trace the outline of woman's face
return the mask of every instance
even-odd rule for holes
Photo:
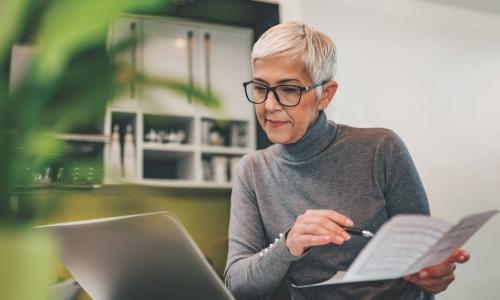
[[[282,106],[276,101],[274,93],[270,91],[266,101],[260,104],[255,104],[257,118],[260,125],[266,133],[271,142],[281,144],[287,144],[296,142],[302,137],[317,118],[320,110],[324,110],[330,102],[337,88],[337,84],[334,80],[326,83],[322,86],[323,92],[320,99],[317,99],[314,89],[302,92],[301,100],[297,106],[291,107]],[[282,56],[260,59],[255,59],[253,67],[253,81],[269,86],[284,84],[300,86],[308,86],[313,84],[303,62],[298,59],[292,59]]]

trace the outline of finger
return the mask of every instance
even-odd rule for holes
[[[344,228],[333,222],[328,218],[327,217],[315,214],[310,214],[312,215],[304,215],[304,216],[301,220],[301,222],[308,224],[314,224],[320,226],[330,232],[333,239],[337,236],[341,236],[344,240],[348,240],[350,239],[350,235],[344,230]]]
[[[295,227],[295,233],[301,235],[330,235],[330,230],[319,225],[312,223],[307,223],[303,221],[302,222],[298,222]]]
[[[313,224],[299,223],[298,225],[297,223],[295,234],[298,236],[306,235],[307,236],[328,236],[330,241],[331,242],[339,245],[345,243],[343,242],[349,239],[349,238],[350,237],[346,238],[341,234],[332,233],[331,231],[319,225],[315,224]]]
[[[453,273],[449,275],[438,278],[419,279],[409,280],[413,283],[425,289],[435,289],[446,288],[449,284],[455,280],[455,277]]]
[[[420,279],[433,278],[440,278],[446,276],[448,276],[453,273],[456,267],[457,266],[453,263],[444,263],[436,265],[424,269],[422,270],[418,273],[418,278]]]
[[[470,258],[470,255],[465,249],[459,248],[448,257],[447,261],[453,263],[463,263],[467,262]]]
[[[298,244],[299,244],[304,248],[306,248],[314,246],[319,246],[328,244],[332,241],[328,235],[301,235],[296,238]]]
[[[345,226],[349,227],[353,226],[353,221],[347,217],[335,211],[331,210],[307,210],[305,214],[308,215],[312,214],[316,214],[327,217],[328,218],[332,221],[341,226]]]

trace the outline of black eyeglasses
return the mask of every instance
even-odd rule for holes
[[[292,107],[297,105],[300,103],[301,97],[303,92],[306,92],[318,86],[320,86],[328,82],[328,80],[323,80],[323,81],[307,86],[285,85],[277,85],[273,87],[268,86],[261,83],[252,81],[244,82],[243,85],[245,90],[245,94],[247,98],[251,103],[258,104],[265,102],[267,98],[270,90],[272,91],[278,103],[283,106],[288,107]]]

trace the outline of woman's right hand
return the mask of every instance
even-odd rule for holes
[[[307,210],[304,214],[299,215],[287,235],[286,244],[290,252],[294,256],[302,256],[306,250],[313,246],[325,245],[331,243],[339,245],[350,239],[350,235],[342,228],[354,226],[352,220],[341,214],[332,210]]]

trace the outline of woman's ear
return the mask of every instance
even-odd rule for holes
[[[338,84],[336,81],[332,80],[333,81],[329,81],[323,85],[323,91],[320,98],[318,108],[320,110],[325,110],[332,101],[335,94],[338,88]]]

